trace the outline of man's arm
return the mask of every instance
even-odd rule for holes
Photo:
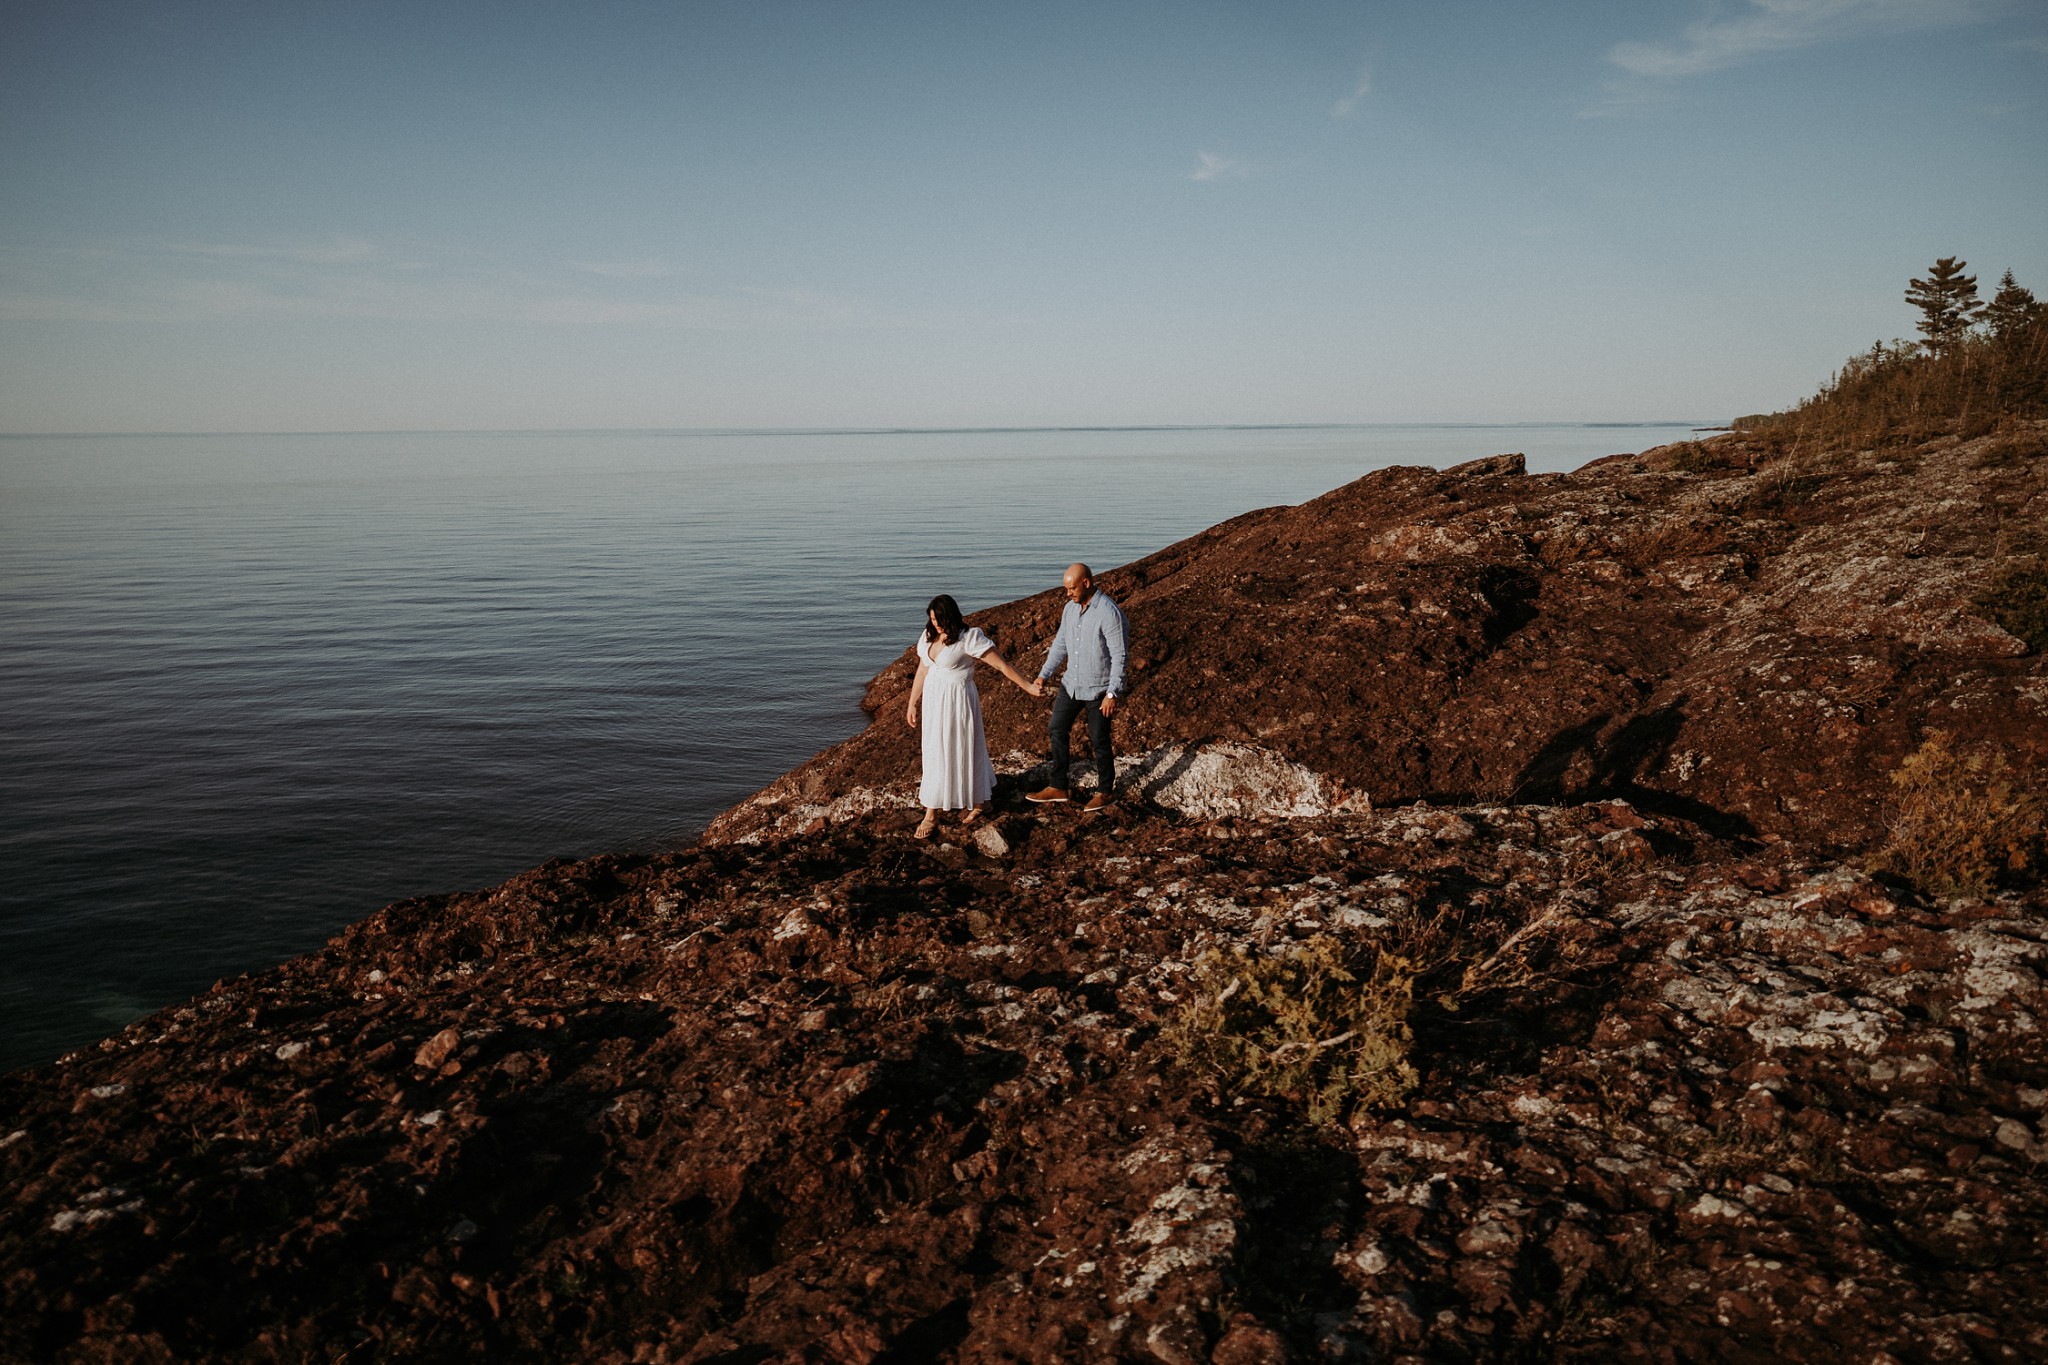
[[[1050,648],[1045,662],[1037,676],[1042,680],[1051,680],[1060,668],[1066,663],[1069,653],[1066,637],[1067,631],[1067,614],[1064,610],[1057,628],[1054,641]]]
[[[1115,608],[1103,628],[1104,641],[1109,655],[1109,674],[1105,696],[1121,697],[1124,693],[1128,639],[1128,621],[1121,608]]]

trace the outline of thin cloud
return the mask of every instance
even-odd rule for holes
[[[1731,67],[1770,54],[1870,34],[1895,33],[1972,23],[1988,16],[1995,0],[1749,0],[1747,10],[1727,17],[1710,18],[1688,26],[1677,40],[1665,42],[1623,42],[1609,49],[1608,60],[1634,76],[1657,79],[1691,76]]]
[[[1198,165],[1189,178],[1202,183],[1244,175],[1244,166],[1241,161],[1206,151],[1198,152]]]
[[[859,298],[800,288],[735,284],[696,289],[676,287],[645,276],[592,279],[575,265],[538,271],[441,253],[415,252],[406,257],[341,249],[173,243],[43,251],[0,251],[0,320],[16,322],[178,322],[268,319],[363,319],[426,323],[483,322],[588,325],[632,324],[723,330],[833,330],[852,327],[924,328],[931,320],[884,314]]]
[[[1358,105],[1371,92],[1372,84],[1370,71],[1362,68],[1355,84],[1350,92],[1333,103],[1329,111],[1331,118],[1344,118],[1352,114]]]
[[[355,263],[375,259],[381,253],[375,245],[359,238],[340,237],[324,242],[294,244],[202,243],[173,243],[167,249],[178,254],[254,260],[272,260],[318,265]]]
[[[655,260],[605,262],[576,261],[572,263],[574,269],[607,278],[626,280],[643,280],[667,278],[674,274],[673,269],[663,262]]]
[[[1577,116],[1582,119],[1622,118],[1641,114],[1651,109],[1673,103],[1673,95],[1668,87],[1640,80],[1617,79],[1603,83],[1602,95],[1593,103],[1578,111]]]

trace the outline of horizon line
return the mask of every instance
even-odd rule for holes
[[[1065,424],[965,426],[708,427],[595,428],[583,427],[501,428],[394,428],[346,429],[0,432],[0,439],[49,439],[337,436],[477,436],[588,435],[643,436],[820,436],[1185,432],[1212,431],[1298,431],[1427,428],[1482,430],[1516,428],[1578,428],[1613,429],[1683,427],[1696,431],[1725,430],[1728,423],[1672,420],[1586,421],[1560,420],[1475,422],[1455,421],[1410,421],[1400,422]]]

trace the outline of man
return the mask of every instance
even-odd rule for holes
[[[1056,637],[1038,677],[1040,684],[1050,680],[1065,665],[1064,677],[1055,694],[1051,717],[1051,768],[1049,786],[1026,797],[1036,803],[1069,801],[1070,735],[1076,719],[1085,713],[1098,773],[1097,790],[1083,808],[1085,813],[1106,809],[1114,799],[1115,767],[1110,724],[1124,692],[1129,623],[1117,605],[1094,585],[1091,569],[1077,562],[1066,570],[1062,583],[1067,599]]]

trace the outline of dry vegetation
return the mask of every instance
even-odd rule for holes
[[[1263,1098],[1296,1108],[1313,1124],[1356,1122],[1369,1112],[1398,1106],[1418,1084],[1413,1025],[1424,1018],[1440,1023],[1473,1010],[1554,992],[1582,965],[1575,931],[1583,927],[1577,897],[1561,896],[1549,909],[1510,931],[1508,923],[1410,907],[1390,914],[1370,944],[1320,933],[1269,954],[1242,947],[1212,950],[1194,961],[1194,992],[1167,1022],[1162,1038],[1180,1063],[1213,1086],[1219,1099]],[[1585,865],[1566,869],[1566,886],[1576,889],[1613,875],[1617,867],[1606,859],[1590,856]]]
[[[2012,562],[2005,566],[2000,575],[1975,601],[1975,605],[1987,618],[2011,634],[2025,640],[2035,651],[2048,650],[2048,562],[2036,557]]]
[[[2016,421],[2048,417],[2048,320],[2039,319],[2002,337],[1974,336],[1937,354],[1913,342],[1877,343],[1869,352],[1852,358],[1814,397],[1787,412],[1737,418],[1736,429],[1772,454],[1792,455],[1905,447],[1947,434],[1967,439],[1987,435]],[[2013,442],[2013,458],[2020,458],[2026,439]]]
[[[1407,958],[1351,948],[1333,935],[1317,935],[1282,955],[1261,958],[1238,948],[1211,951],[1195,963],[1196,993],[1169,1021],[1165,1037],[1185,1065],[1213,1081],[1227,1095],[1264,1097],[1302,1103],[1312,1123],[1338,1122],[1357,1110],[1394,1105],[1406,1096],[1419,1079],[1409,1056],[1413,1038],[1408,1019],[1414,1002],[1415,968]]]
[[[2001,755],[1960,752],[1948,733],[1936,730],[1893,774],[1898,803],[1889,841],[1874,859],[1874,869],[1895,874],[1925,892],[1937,895],[1987,895],[2001,881],[2039,869],[2043,851],[2044,816],[2040,799],[2020,785],[2019,777]]]
[[[1392,925],[1378,948],[1321,935],[1270,955],[1239,948],[1212,951],[1195,963],[1195,990],[1167,1024],[1163,1038],[1180,1062],[1228,1099],[1264,1098],[1304,1110],[1311,1123],[1337,1122],[1396,1105],[1417,1085],[1412,1025],[1421,1013],[1448,1018],[1485,996],[1551,985],[1572,954],[1568,925],[1546,914],[1484,952],[1469,924]],[[1986,438],[1976,459],[1984,466],[2019,465],[2048,457],[2048,311],[2007,280],[2002,318],[1974,303],[1974,283],[1945,261],[1945,303],[1929,312],[1928,342],[1881,343],[1847,363],[1815,396],[1788,412],[1737,419],[1734,442],[1687,442],[1670,449],[1668,467],[1700,475],[1743,464],[1759,469],[1743,513],[1792,519],[1828,487],[1878,456],[1909,472],[1918,467],[1915,446]],[[1932,896],[1986,895],[2000,884],[2035,877],[2045,859],[2043,801],[2000,754],[1959,749],[1948,734],[1935,730],[1892,776],[1896,804],[1889,839],[1872,864]],[[1750,550],[1722,524],[1689,520],[1658,523],[1619,543],[1589,527],[1536,536],[1538,557],[1552,567],[1616,555],[1644,572],[1670,559]],[[1984,616],[2037,649],[2048,649],[2048,558],[2029,542],[1975,602]]]

